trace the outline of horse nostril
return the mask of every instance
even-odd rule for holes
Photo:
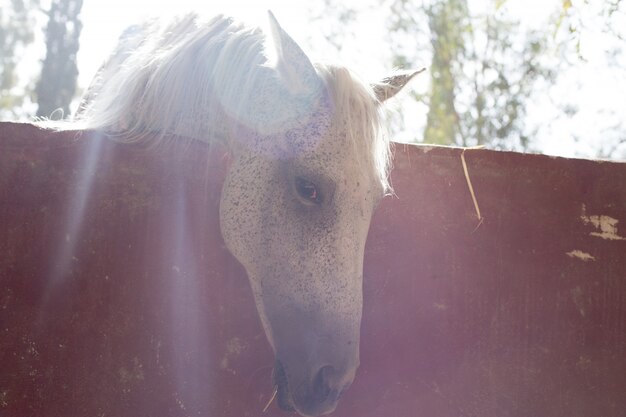
[[[321,368],[318,372],[314,380],[313,385],[313,392],[315,399],[319,402],[324,402],[328,398],[332,391],[331,382],[332,375],[334,374],[335,370],[332,366],[328,365]]]

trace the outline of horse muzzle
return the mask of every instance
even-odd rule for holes
[[[300,378],[296,375],[290,375],[281,361],[276,359],[273,377],[273,382],[277,390],[277,398],[279,407],[286,411],[295,411],[304,416],[310,417],[324,415],[334,411],[342,394],[352,383],[356,369],[345,372],[340,371],[331,365],[325,365],[313,372],[311,376],[305,376]]]

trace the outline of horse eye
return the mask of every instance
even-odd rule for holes
[[[317,205],[321,204],[321,196],[316,185],[309,181],[302,178],[298,177],[295,182],[296,192],[297,190],[298,195],[304,202]]]

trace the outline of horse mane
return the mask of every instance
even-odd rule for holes
[[[251,105],[252,97],[266,86],[269,79],[277,77],[265,49],[265,37],[259,28],[250,29],[228,17],[218,16],[206,21],[195,14],[188,14],[166,22],[155,20],[127,29],[121,37],[115,52],[101,68],[86,93],[73,120],[61,126],[60,129],[90,129],[101,130],[123,141],[135,141],[147,138],[158,141],[177,136],[184,136],[211,143],[217,141],[226,142],[231,128],[225,106],[232,113],[244,114]],[[343,67],[316,63],[316,71],[325,84],[332,102],[334,115],[332,125],[339,137],[346,136],[352,146],[367,151],[385,190],[389,190],[388,175],[390,163],[389,141],[381,126],[380,106],[370,85],[359,80],[357,76]],[[251,126],[260,130],[264,126]]]
[[[333,127],[337,132],[339,137],[345,135],[349,141],[349,145],[357,149],[365,149],[366,155],[371,156],[374,169],[380,179],[383,189],[386,193],[392,190],[389,180],[389,173],[391,166],[391,153],[389,137],[382,123],[382,106],[378,101],[371,85],[362,81],[356,74],[344,67],[325,64],[316,64],[316,70],[327,86],[331,99],[334,104]]]
[[[110,133],[120,133],[124,140],[137,140],[158,132],[160,138],[170,135],[184,136],[206,141],[224,137],[222,130],[224,115],[215,93],[214,86],[220,86],[221,96],[244,102],[254,88],[259,73],[269,71],[263,51],[263,36],[260,30],[246,28],[229,18],[218,16],[205,23],[197,14],[188,14],[167,22],[157,19],[149,21],[141,26],[129,28],[122,36],[114,53],[98,72],[77,112],[74,122],[84,129],[100,129]],[[244,103],[236,103],[232,106],[240,106]]]

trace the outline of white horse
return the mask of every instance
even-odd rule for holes
[[[333,411],[342,392],[352,383],[359,363],[359,338],[362,304],[362,271],[364,248],[371,217],[377,203],[388,192],[389,146],[380,126],[381,103],[398,92],[415,73],[397,74],[371,86],[361,82],[346,68],[314,64],[269,14],[277,59],[270,63],[264,50],[264,38],[258,29],[250,29],[221,16],[207,22],[194,15],[187,15],[165,24],[155,21],[125,31],[114,54],[98,73],[81,104],[73,127],[103,130],[127,139],[156,138],[161,141],[184,135],[210,144],[223,143],[230,152],[233,160],[223,187],[220,210],[220,227],[227,247],[246,269],[266,336],[275,354],[274,382],[280,407],[311,417]]]

